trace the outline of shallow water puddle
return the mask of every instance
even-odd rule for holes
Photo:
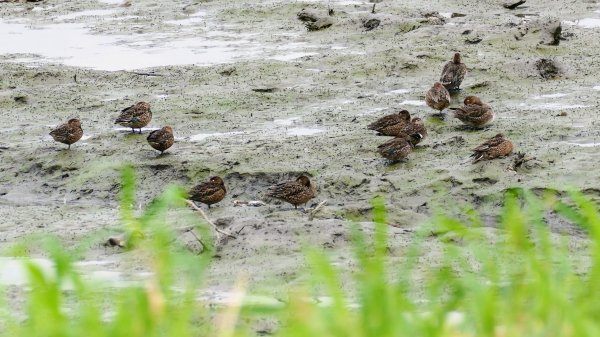
[[[533,96],[532,95],[531,99],[536,100],[538,100],[550,98],[558,98],[567,96],[567,94],[559,93],[556,93],[552,94],[545,94]]]
[[[117,10],[111,9],[104,9],[100,10],[91,10],[76,12],[64,15],[58,16],[54,19],[61,21],[73,19],[82,17],[93,16],[106,16],[117,13]]]
[[[580,147],[588,148],[589,147],[595,147],[600,146],[600,140],[596,139],[578,139],[573,141],[567,142],[566,143],[570,145],[574,145]]]
[[[301,127],[296,127],[294,128],[290,128],[286,130],[286,134],[289,136],[310,136],[325,132],[326,132],[326,130],[317,128]]]
[[[243,34],[239,35],[225,32],[209,32],[203,35],[178,32],[174,33],[157,33],[118,35],[105,35],[95,34],[92,28],[94,24],[72,23],[62,23],[42,25],[4,20],[0,20],[0,55],[22,54],[12,60],[23,63],[56,62],[71,66],[111,71],[140,69],[171,65],[187,65],[192,64],[201,66],[228,63],[241,59],[249,59],[261,56],[282,61],[291,61],[305,56],[317,54],[306,50],[314,47],[303,42],[287,44],[285,48],[275,45],[267,45],[248,38],[257,34]],[[79,12],[57,17],[59,22],[84,16],[104,16],[115,13],[115,10],[97,10]],[[171,23],[181,25],[191,25],[204,21],[205,12],[197,12],[186,19],[167,21]]]
[[[54,275],[54,266],[53,262],[47,259],[39,258],[32,258],[0,257],[0,285],[7,285],[24,286],[29,284],[29,277],[28,266],[33,265],[40,269],[46,276],[51,277]],[[75,263],[75,267],[81,269],[83,277],[90,280],[97,281],[109,284],[113,286],[125,285],[129,282],[127,277],[121,272],[105,270],[97,270],[96,267],[104,266],[112,264],[114,262],[108,261],[90,260],[92,261],[83,261]],[[145,273],[134,273],[136,279],[149,278],[153,274]],[[68,284],[65,288],[71,288]]]
[[[203,23],[207,20],[203,17],[206,15],[206,12],[200,11],[197,12],[192,14],[187,18],[175,20],[172,20],[164,21],[164,23],[176,25],[187,26],[191,26],[195,25],[199,23]]]
[[[529,104],[523,103],[518,104],[518,108],[519,107],[525,110],[554,110],[571,109],[575,109],[589,107],[589,105],[575,104],[569,104],[556,102],[554,103]]]
[[[116,131],[127,131],[131,133],[132,133],[131,130],[133,129],[126,127],[116,127],[112,129]],[[149,132],[161,129],[158,127],[146,127],[141,129],[143,134],[145,130],[146,131],[150,131]],[[135,132],[137,133],[140,131],[136,127]]]
[[[415,100],[405,100],[400,103],[402,105],[423,106],[426,105],[425,101]]]
[[[243,134],[245,134],[245,132],[236,132],[216,133],[205,133],[193,135],[189,137],[189,141],[194,142],[202,141],[209,138],[226,137]]]
[[[600,27],[600,19],[594,18],[585,18],[577,21],[577,26],[584,28],[596,28]]]

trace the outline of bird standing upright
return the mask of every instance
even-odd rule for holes
[[[57,127],[49,133],[55,141],[63,143],[68,145],[68,149],[70,149],[71,144],[75,143],[82,137],[83,133],[79,119],[73,118],[75,119],[71,119],[66,123],[62,124]]]
[[[462,61],[460,53],[455,53],[453,59],[447,62],[444,67],[441,74],[440,81],[445,87],[449,91],[456,91],[460,90],[460,86],[467,72],[466,65]]]
[[[138,128],[141,135],[141,128],[149,124],[152,118],[152,113],[150,109],[150,105],[145,102],[139,102],[135,104],[122,110],[120,115],[115,121],[115,123],[132,129],[132,133],[136,133],[134,129]]]

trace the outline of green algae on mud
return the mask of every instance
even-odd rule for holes
[[[383,196],[390,213],[392,248],[399,259],[413,229],[425,222],[437,206],[459,215],[470,204],[493,226],[504,192],[511,187],[564,190],[569,187],[584,189],[596,186],[600,174],[596,147],[577,146],[576,139],[597,137],[595,104],[598,64],[593,60],[599,32],[566,25],[563,31],[570,36],[555,47],[539,45],[539,33],[515,41],[514,29],[533,23],[499,7],[495,1],[467,3],[423,1],[406,4],[389,2],[377,7],[378,15],[387,16],[379,27],[366,33],[360,22],[371,5],[334,5],[336,23],[326,30],[308,33],[294,15],[305,6],[326,9],[326,5],[299,2],[253,3],[235,0],[198,3],[197,10],[205,12],[205,26],[180,33],[187,37],[213,30],[230,34],[249,33],[252,44],[265,48],[265,57],[251,57],[212,66],[177,65],[143,70],[161,76],[147,76],[128,71],[99,71],[42,62],[33,66],[14,62],[17,56],[5,55],[0,64],[0,109],[3,115],[0,190],[1,239],[3,247],[33,231],[58,234],[68,245],[99,229],[118,230],[119,166],[132,162],[139,175],[137,198],[140,209],[172,182],[189,188],[215,174],[224,177],[229,193],[225,200],[209,212],[209,216],[240,235],[222,247],[211,270],[211,283],[226,288],[239,271],[247,271],[256,287],[276,287],[273,276],[292,282],[301,279],[302,245],[308,243],[324,247],[339,257],[349,256],[350,247],[344,237],[349,229],[348,217],[357,220],[370,230],[372,196]],[[464,131],[452,116],[434,123],[429,117],[433,112],[419,103],[454,52],[460,50],[469,69],[462,92],[453,98],[452,106],[458,106],[466,95],[475,93],[493,106],[499,118],[484,131]],[[391,166],[376,154],[376,146],[387,140],[366,129],[368,123],[399,106],[426,120],[430,135],[405,161]],[[177,27],[159,22],[184,17],[185,1],[160,2],[137,1],[114,16],[137,15],[135,22],[98,21],[91,32],[111,35],[165,33],[177,39]],[[264,207],[233,207],[233,200],[260,200],[268,185],[303,173],[308,173],[318,186],[318,196],[309,206],[328,199],[327,207],[310,221],[307,216],[275,201]],[[151,104],[154,115],[150,128],[172,125],[177,140],[167,155],[158,157],[141,136],[114,127],[112,123],[121,109],[143,99]],[[515,143],[515,150],[536,158],[515,171],[509,169],[515,157],[471,165],[468,160],[471,149],[500,131]],[[90,1],[50,7],[42,11],[21,11],[23,4],[6,4],[1,16],[50,22],[58,15],[109,7]],[[81,118],[85,138],[66,151],[48,137],[49,128],[72,117]],[[560,1],[531,4],[526,11],[538,13],[540,21],[561,9],[570,21],[587,14],[587,4],[571,4],[568,8]],[[539,58],[551,58],[568,71],[554,81],[541,79],[534,65]],[[423,16],[429,11],[465,13],[465,17],[449,18],[444,25],[431,25]],[[284,61],[273,59],[288,42],[295,45],[286,52],[316,53]],[[555,232],[579,236],[580,232],[551,217]],[[463,33],[469,30],[483,38],[479,44],[466,44]],[[96,259],[117,253],[94,246],[90,254]],[[255,88],[276,88],[275,92],[254,92]],[[173,221],[196,221],[188,214]],[[92,19],[81,17],[69,20],[80,23]],[[470,91],[469,85],[487,83]]]

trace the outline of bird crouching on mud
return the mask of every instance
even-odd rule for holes
[[[291,204],[297,209],[298,205],[305,204],[316,195],[316,187],[314,183],[311,183],[310,179],[305,175],[301,175],[294,181],[285,181],[269,187],[266,194],[267,196],[282,200]]]
[[[460,86],[467,72],[466,65],[462,61],[460,53],[455,53],[453,59],[445,64],[441,74],[440,81],[445,87],[449,91],[456,91],[460,90]]]
[[[511,141],[505,138],[503,134],[498,134],[473,150],[474,153],[470,156],[474,158],[473,159],[472,163],[476,163],[483,160],[491,160],[493,159],[507,156],[512,153],[513,149],[513,145]]]
[[[81,139],[83,132],[80,121],[80,120],[75,118],[68,120],[68,122],[60,125],[50,132],[49,135],[51,135],[55,141],[62,143],[67,144],[69,150],[71,145]]]
[[[433,86],[429,90],[426,94],[425,101],[428,106],[435,110],[438,110],[441,114],[443,110],[449,106],[451,100],[450,95],[447,89],[439,82],[435,82]]]
[[[188,193],[190,200],[206,204],[209,209],[211,205],[220,202],[225,196],[227,192],[225,187],[224,182],[219,176],[215,176],[210,178],[209,182],[204,182],[193,187]]]
[[[379,135],[383,135],[394,136],[398,134],[406,125],[410,123],[411,118],[410,113],[406,110],[402,110],[398,112],[380,118],[376,121],[368,125],[367,128],[371,130],[377,131]]]
[[[141,128],[149,124],[152,118],[152,114],[149,103],[144,102],[139,102],[135,104],[122,110],[120,114],[115,121],[115,123],[132,129],[132,133],[136,133],[134,129],[139,129],[139,133],[142,134]]]
[[[417,144],[427,137],[427,131],[424,123],[421,118],[416,117],[411,120],[411,122],[402,128],[398,134],[393,135],[399,137],[408,135],[410,137],[406,138],[414,145],[418,145]]]
[[[490,105],[483,103],[477,96],[467,96],[464,101],[464,106],[454,109],[452,109],[454,113],[454,117],[458,119],[465,124],[473,128],[482,128],[492,123],[495,118],[494,112]]]
[[[155,149],[159,151],[161,155],[169,148],[173,145],[174,141],[173,129],[169,126],[166,126],[158,130],[155,130],[150,133],[147,138],[148,143]]]
[[[422,135],[416,133],[411,135],[405,134],[387,141],[384,143],[378,146],[378,153],[383,157],[393,162],[396,162],[406,158],[412,151],[415,145],[422,139]]]

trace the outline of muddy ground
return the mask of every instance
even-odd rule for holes
[[[239,50],[240,57],[186,65],[167,66],[135,70],[160,76],[121,71],[104,71],[49,62],[41,57],[10,52],[0,56],[1,163],[0,170],[0,249],[34,232],[58,235],[69,247],[95,232],[87,259],[111,261],[110,268],[125,270],[135,267],[135,254],[101,246],[108,233],[119,233],[118,194],[120,189],[119,166],[132,162],[138,173],[138,208],[142,208],[171,183],[189,187],[214,175],[223,176],[229,192],[226,198],[207,213],[227,230],[241,233],[222,247],[210,270],[208,284],[216,289],[229,289],[239,273],[248,273],[254,292],[276,293],[304,279],[302,246],[307,243],[323,248],[343,270],[353,267],[348,238],[351,218],[371,231],[371,198],[383,196],[389,211],[391,256],[400,259],[414,231],[425,223],[437,207],[457,216],[466,205],[476,208],[493,234],[505,191],[512,187],[565,190],[571,188],[586,190],[596,201],[600,195],[598,162],[600,141],[597,112],[600,64],[597,57],[600,29],[581,25],[579,19],[600,17],[598,4],[588,1],[528,1],[523,9],[507,10],[497,1],[386,1],[378,4],[372,16],[370,2],[332,2],[334,25],[322,31],[308,32],[295,14],[305,7],[327,12],[327,2],[277,1],[137,1],[128,7],[93,1],[45,1],[36,4],[0,3],[1,22],[33,22],[51,25],[61,16],[88,10],[116,10],[104,18],[80,16],[62,18],[63,22],[87,24],[92,33],[110,36],[161,34],[168,40],[220,37],[233,44],[239,35],[251,48]],[[492,127],[478,131],[464,129],[457,119],[431,119],[432,110],[424,105],[424,93],[438,79],[443,65],[456,52],[461,52],[470,71],[451,106],[457,106],[466,95],[475,94],[493,106],[498,116]],[[402,107],[426,120],[429,135],[404,162],[391,164],[378,156],[376,146],[387,140],[366,129],[368,122]],[[162,157],[147,145],[145,135],[135,135],[112,124],[120,109],[142,100],[151,103],[154,114],[150,128],[172,125],[178,142]],[[277,181],[291,178],[306,172],[318,186],[318,195],[308,207],[327,199],[327,206],[312,219],[286,204],[264,199],[263,190]],[[509,169],[517,156],[473,165],[468,162],[469,150],[501,131],[514,142],[515,150],[535,159],[514,170]],[[50,128],[72,117],[80,117],[86,137],[68,151],[49,137]],[[548,219],[553,232],[570,236],[574,252],[586,244],[583,232],[550,213]],[[233,200],[266,200],[267,207],[233,207]],[[189,211],[172,218],[172,226],[186,225],[196,217]],[[168,20],[187,20],[200,10],[203,19],[189,25],[165,24]],[[367,32],[362,23],[373,16],[381,20],[379,27]],[[561,21],[562,30],[558,46],[552,34]],[[436,239],[427,242],[435,252]]]

